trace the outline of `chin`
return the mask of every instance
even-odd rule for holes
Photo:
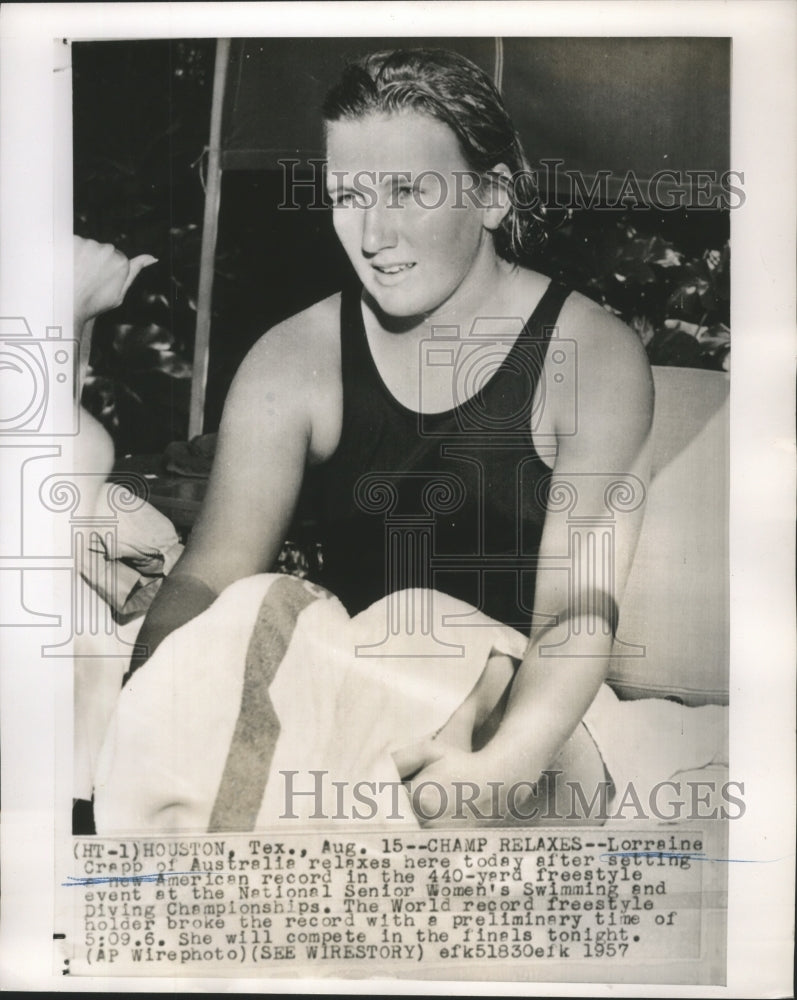
[[[437,295],[431,295],[409,287],[386,287],[373,283],[369,283],[366,288],[383,313],[389,316],[402,319],[427,315],[435,310],[448,297],[444,292]]]
[[[402,298],[391,296],[388,299],[380,296],[373,296],[381,311],[385,316],[397,319],[409,319],[415,317],[420,317],[424,315],[426,311],[423,307],[416,306],[412,301],[407,298]]]

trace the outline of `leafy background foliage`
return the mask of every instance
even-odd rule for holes
[[[142,273],[123,306],[97,320],[84,403],[111,431],[119,454],[161,452],[170,441],[186,439],[204,195],[202,177],[208,133],[215,43],[211,40],[75,43],[73,47],[75,232],[116,245],[129,255],[152,252],[160,262]],[[618,315],[639,334],[653,363],[715,368],[729,367],[729,221],[727,211],[580,210],[553,228],[546,249],[533,266],[565,281]],[[283,180],[277,173],[254,174],[225,173],[213,302],[213,332],[205,430],[216,429],[229,382],[248,347],[270,325],[334,291],[347,267],[326,212],[278,212]]]
[[[203,197],[199,168],[208,133],[214,42],[152,42],[74,43],[73,48],[74,195],[76,233],[104,242],[112,242],[129,256],[151,252],[160,262],[142,272],[121,308],[99,318],[95,326],[90,375],[84,391],[83,403],[108,427],[120,453],[158,451],[174,437],[186,436],[194,330]]]
[[[594,210],[579,213],[551,234],[546,253],[549,273],[555,274],[598,302],[633,328],[642,339],[652,364],[725,369],[729,368],[730,334],[730,254],[727,213],[681,211],[669,213],[633,210],[619,213]]]

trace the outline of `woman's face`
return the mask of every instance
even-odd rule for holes
[[[333,219],[336,232],[362,283],[383,312],[394,317],[408,317],[432,313],[478,274],[477,261],[494,261],[495,253],[488,225],[493,216],[480,203],[475,176],[464,159],[454,132],[441,122],[413,111],[387,117],[373,116],[358,120],[329,123],[327,134],[328,170],[327,184],[333,203]]]

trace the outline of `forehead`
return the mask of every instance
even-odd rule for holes
[[[409,172],[415,176],[423,170],[437,170],[444,172],[455,170],[466,170],[468,166],[462,154],[457,137],[451,128],[438,120],[413,111],[387,116],[370,115],[356,120],[346,120],[329,123],[327,127],[327,152],[329,169],[346,173],[361,171]]]

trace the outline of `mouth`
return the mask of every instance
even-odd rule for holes
[[[372,264],[371,266],[378,276],[383,279],[395,279],[407,273],[415,267],[415,262],[407,262],[388,265],[382,265]]]

